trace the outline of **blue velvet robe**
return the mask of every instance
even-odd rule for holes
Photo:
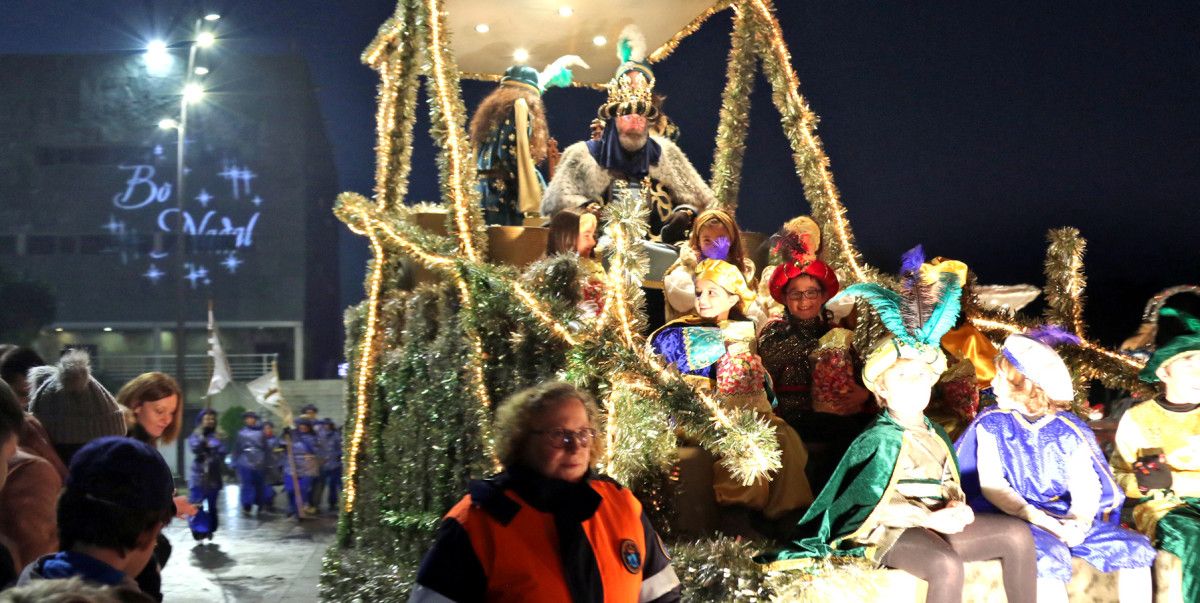
[[[1072,498],[1068,489],[1067,460],[1082,446],[1092,455],[1094,470],[1101,486],[1100,506],[1087,537],[1080,545],[1069,547],[1050,532],[1031,524],[1038,560],[1038,577],[1069,581],[1071,576],[1071,557],[1080,557],[1103,572],[1152,566],[1156,553],[1146,536],[1120,527],[1118,518],[1126,496],[1116,482],[1090,428],[1072,412],[1063,412],[1045,416],[1032,423],[1019,413],[993,406],[983,410],[969,426],[956,445],[962,479],[962,486],[968,502],[977,513],[1001,513],[982,493],[978,473],[978,430],[986,431],[1004,445],[999,451],[1008,484],[1031,505],[1053,517],[1067,517]]]

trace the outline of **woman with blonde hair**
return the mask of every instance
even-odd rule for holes
[[[496,456],[505,470],[489,479],[470,482],[467,494],[445,515],[434,544],[421,563],[410,602],[507,600],[540,601],[612,601],[667,602],[680,600],[680,586],[658,536],[633,493],[592,469],[602,452],[598,431],[599,412],[590,395],[564,382],[548,382],[516,393],[500,406],[495,420]]]

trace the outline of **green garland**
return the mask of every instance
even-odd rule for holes
[[[734,215],[736,211],[750,116],[750,98],[754,85],[756,61],[752,36],[752,22],[745,11],[735,6],[730,51],[727,64],[726,83],[722,96],[714,157],[711,169],[712,188],[719,207]]]

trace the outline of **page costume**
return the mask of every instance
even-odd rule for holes
[[[1148,536],[1157,547],[1173,554],[1182,562],[1182,584],[1185,600],[1200,601],[1200,406],[1174,403],[1165,394],[1132,407],[1122,416],[1116,434],[1116,451],[1112,460],[1116,479],[1127,495],[1139,501],[1132,514],[1136,528]],[[1159,311],[1155,341],[1156,348],[1140,375],[1144,382],[1159,383],[1158,369],[1181,358],[1200,352],[1200,320],[1186,312],[1172,307],[1164,307]],[[1162,470],[1169,472],[1169,487],[1148,487],[1139,481],[1138,459],[1158,455],[1165,460]]]

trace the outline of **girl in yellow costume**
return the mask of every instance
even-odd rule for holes
[[[760,512],[770,520],[812,503],[812,492],[804,472],[808,453],[796,432],[773,413],[765,388],[766,373],[758,356],[754,353],[755,335],[753,323],[745,318],[744,308],[754,301],[755,296],[741,271],[722,259],[709,257],[695,265],[695,312],[670,322],[651,335],[650,344],[654,352],[676,367],[695,386],[719,395],[722,403],[731,407],[752,409],[773,426],[782,456],[782,468],[770,478],[762,478],[748,486],[741,485],[719,462],[714,465],[714,491],[718,504],[722,506],[726,531],[748,536],[757,536],[748,527],[747,511]],[[729,239],[717,244],[728,249]],[[714,256],[723,258],[725,254],[717,250]]]

